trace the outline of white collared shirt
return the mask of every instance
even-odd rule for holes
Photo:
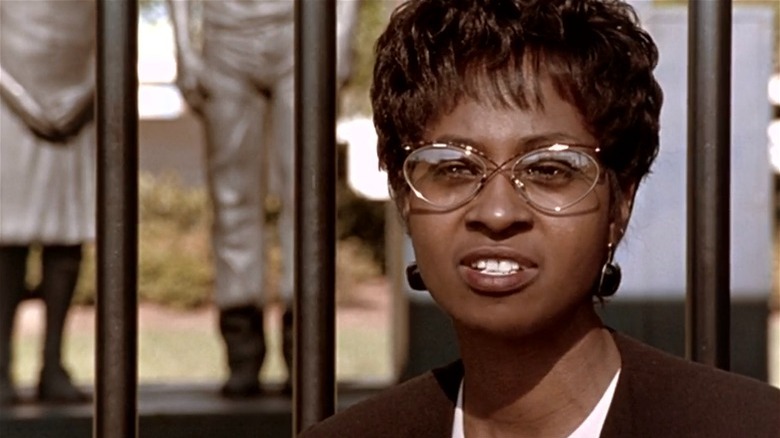
[[[620,374],[620,369],[618,369],[599,401],[587,417],[567,438],[593,438],[599,436],[603,427],[614,393]],[[461,380],[456,405],[453,422],[452,438],[465,438],[464,430],[463,411],[463,380]]]

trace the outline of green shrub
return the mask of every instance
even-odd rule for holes
[[[156,177],[142,172],[139,181],[139,249],[138,282],[139,301],[155,303],[176,308],[195,308],[211,302],[214,279],[210,241],[210,205],[205,189],[184,187],[175,176],[167,175]],[[383,256],[382,244],[383,222],[381,204],[360,200],[342,188],[339,193],[340,200],[337,251],[337,302],[346,303],[357,299],[353,292],[355,283],[381,275],[381,264],[376,261]],[[266,286],[271,300],[278,296],[276,289],[280,272],[281,260],[275,226],[274,202],[267,204],[270,244],[268,255],[269,266]],[[95,304],[95,250],[94,245],[86,245],[81,275],[74,300],[74,304]],[[37,278],[37,270],[33,269],[32,282]]]
[[[210,262],[209,229],[210,218],[208,197],[202,188],[186,188],[174,175],[153,176],[142,172],[139,178],[139,241],[138,286],[139,300],[179,308],[191,308],[209,303],[213,284],[212,266]],[[82,272],[74,302],[78,304],[93,304],[95,300],[95,250],[93,244],[86,248]]]

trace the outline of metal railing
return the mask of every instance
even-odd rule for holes
[[[136,48],[137,0],[100,0],[98,4],[98,87],[97,92],[98,186],[96,390],[94,436],[100,438],[138,437],[137,380],[137,262],[138,166]],[[294,434],[335,412],[335,330],[334,326],[335,262],[335,8],[335,0],[317,1],[298,0],[296,10],[296,151],[297,159],[296,278],[295,315],[296,339],[294,377]],[[688,247],[689,273],[687,346],[689,358],[724,368],[728,368],[729,298],[729,179],[730,1],[690,0],[689,198]]]
[[[730,131],[731,53],[731,0],[689,0],[688,122],[688,190],[686,330],[686,356],[692,360],[729,370],[730,355]]]
[[[137,0],[100,0],[97,5],[97,145],[97,228],[96,251],[97,289],[95,413],[92,432],[96,438],[129,438],[138,436],[137,393],[137,335],[138,183],[137,48]]]
[[[335,146],[336,25],[335,0],[298,0],[296,7],[296,103],[295,108],[296,142],[296,214],[294,327],[296,335],[294,360],[293,415],[293,435],[335,413],[335,223],[336,219],[335,202],[336,173]]]

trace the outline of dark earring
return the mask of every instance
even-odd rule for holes
[[[416,262],[413,262],[407,266],[406,271],[406,275],[408,284],[413,290],[422,291],[428,290],[423,280]]]
[[[619,265],[613,261],[614,255],[614,245],[609,242],[608,247],[607,261],[604,264],[602,269],[598,286],[595,292],[597,297],[607,297],[615,294],[621,281],[622,275],[621,270]]]

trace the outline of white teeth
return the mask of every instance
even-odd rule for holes
[[[520,269],[520,265],[516,261],[503,259],[481,259],[471,264],[472,268],[479,270],[486,274],[495,275],[508,275],[516,272]]]

